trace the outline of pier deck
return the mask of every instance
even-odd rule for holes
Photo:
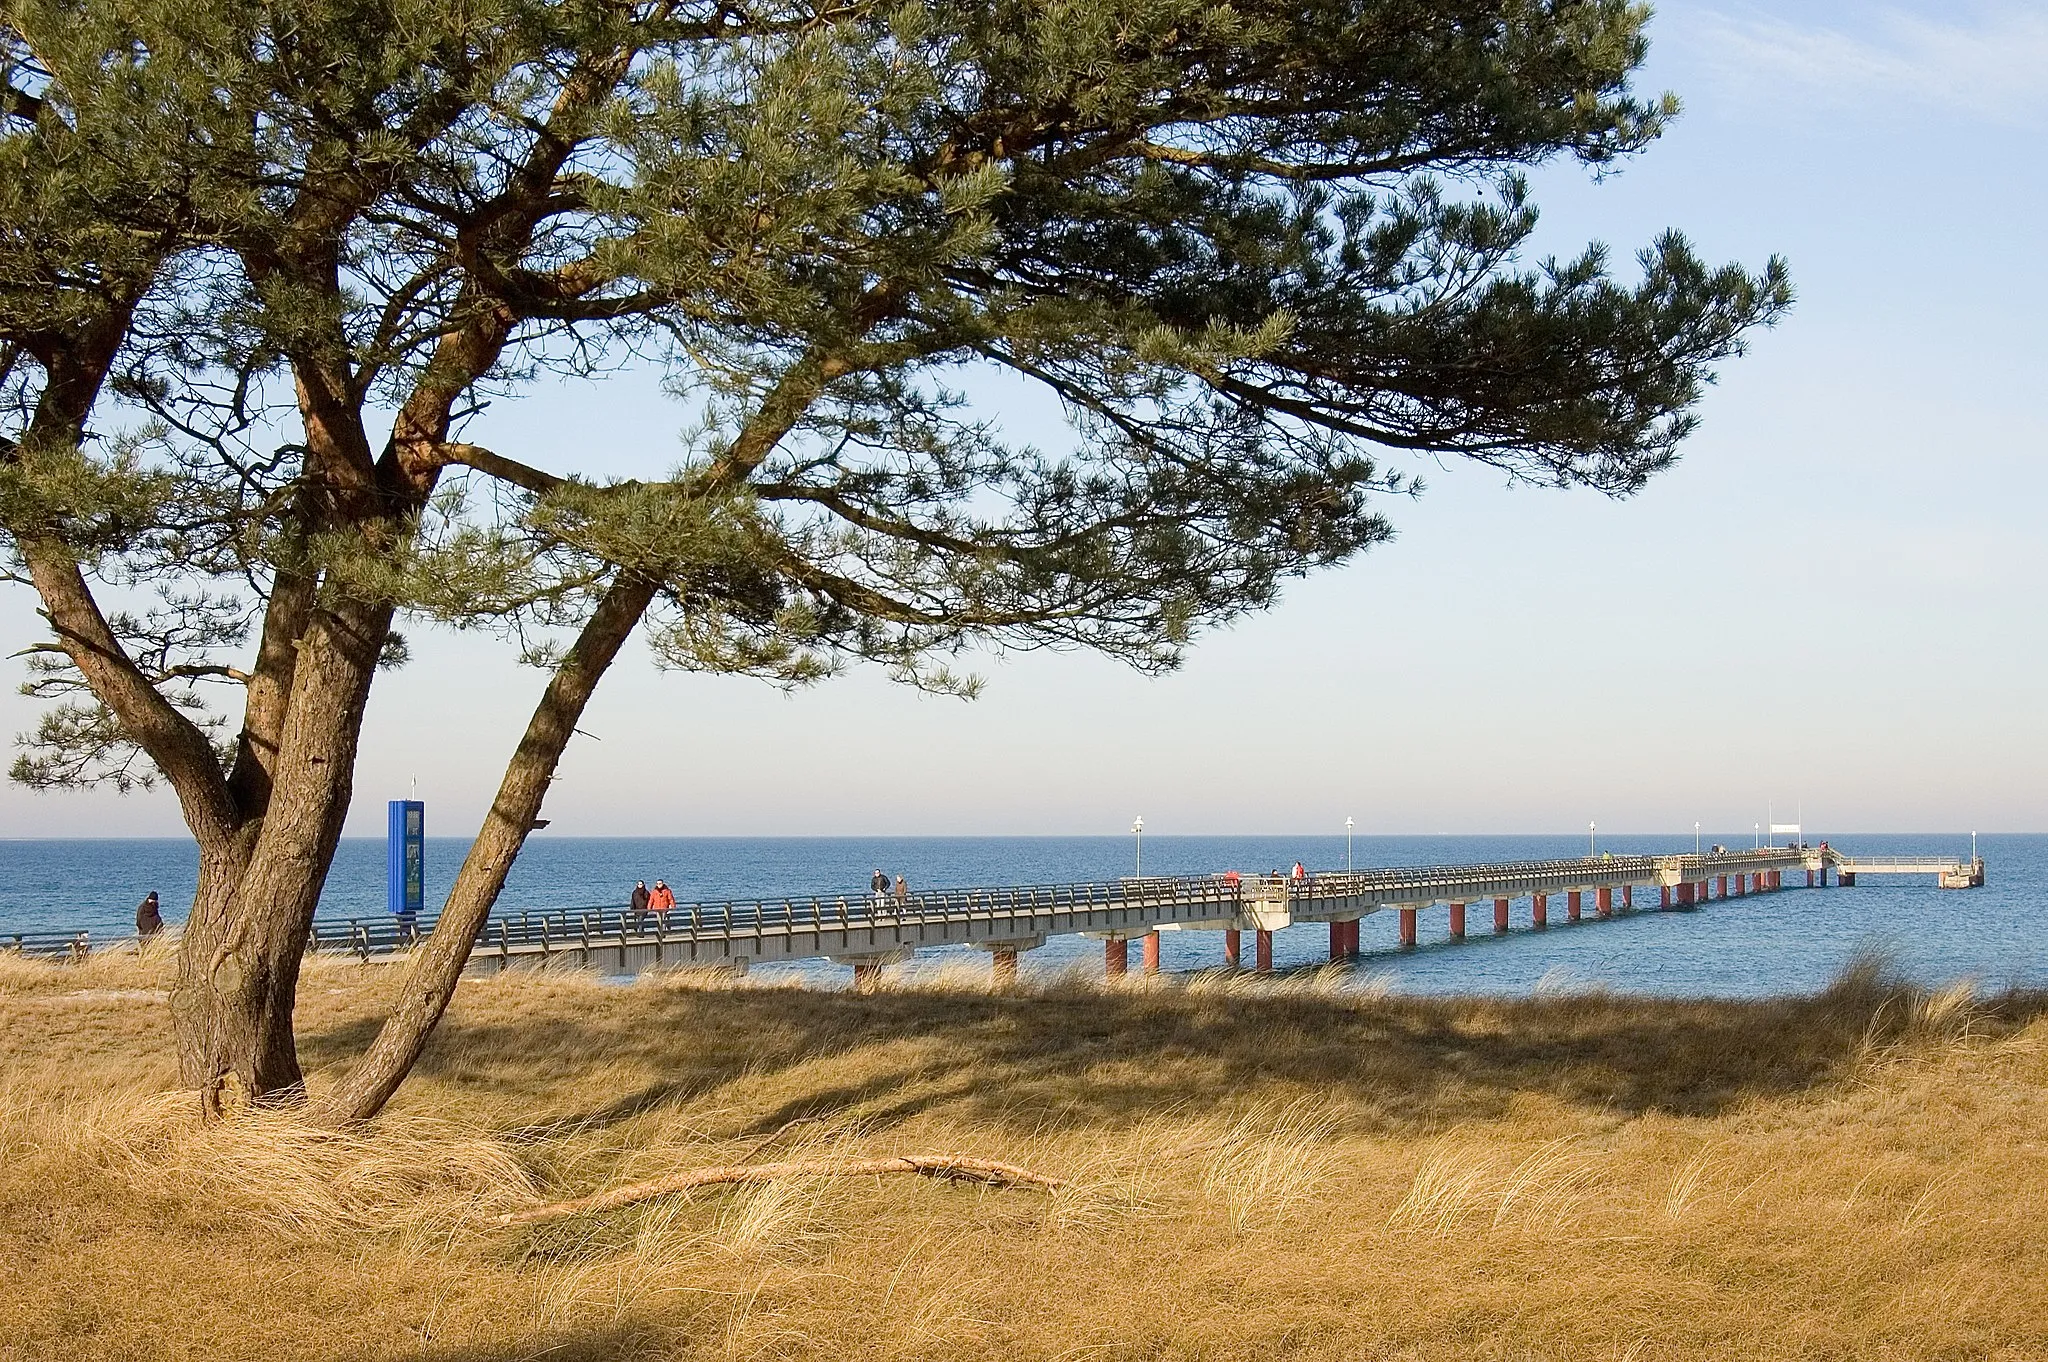
[[[1636,891],[1655,892],[1661,910],[1780,889],[1786,871],[1805,871],[1807,886],[1825,885],[1831,865],[1845,886],[1859,873],[1936,873],[1946,885],[1959,868],[1982,884],[1982,866],[1943,858],[1853,858],[1811,846],[1686,855],[1612,856],[1491,864],[1322,872],[1298,878],[1264,875],[1146,877],[1096,883],[933,890],[907,894],[758,899],[680,905],[663,917],[631,914],[621,907],[495,913],[480,935],[469,968],[488,972],[557,962],[630,973],[659,967],[712,966],[743,969],[754,963],[824,958],[852,965],[864,982],[881,966],[937,946],[973,946],[991,952],[998,976],[1015,970],[1018,956],[1055,936],[1081,934],[1103,939],[1107,971],[1124,972],[1129,940],[1142,941],[1146,969],[1156,969],[1161,931],[1223,931],[1226,961],[1238,965],[1241,933],[1254,934],[1254,969],[1271,968],[1271,933],[1301,923],[1328,923],[1333,960],[1358,955],[1360,920],[1385,910],[1398,914],[1400,944],[1415,945],[1419,912],[1444,906],[1454,940],[1464,936],[1469,905],[1490,905],[1493,932],[1507,932],[1518,902],[1530,927],[1549,926],[1552,899],[1562,898],[1566,921],[1579,921],[1588,905],[1599,918],[1638,908]],[[355,954],[366,961],[399,959],[434,923],[380,919],[316,922],[312,949]],[[14,937],[12,948],[37,955],[75,954],[107,945],[80,932]]]

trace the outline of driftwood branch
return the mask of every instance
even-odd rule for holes
[[[954,1155],[908,1155],[878,1158],[846,1160],[820,1159],[704,1168],[617,1188],[611,1191],[496,1216],[492,1222],[501,1226],[514,1226],[585,1213],[614,1210],[662,1196],[675,1195],[706,1186],[760,1183],[791,1177],[836,1177],[910,1173],[924,1176],[1002,1186],[1035,1186],[1051,1191],[1068,1185],[1062,1180],[1012,1164]]]

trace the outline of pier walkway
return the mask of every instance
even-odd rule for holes
[[[1855,886],[1859,876],[1880,875],[1931,875],[1940,888],[1961,888],[1982,887],[1985,882],[1985,867],[1981,857],[1966,858],[1931,856],[1847,856],[1831,854],[1827,859],[1839,876],[1840,885]]]
[[[1599,919],[1645,907],[1652,891],[1661,910],[1683,909],[1714,899],[1780,890],[1787,872],[1804,872],[1807,887],[1826,886],[1830,867],[1846,887],[1860,874],[1935,874],[1944,888],[1983,884],[1983,862],[1948,858],[1850,857],[1826,848],[1792,847],[1726,851],[1705,855],[1614,856],[1478,865],[1369,869],[1290,876],[1229,874],[1132,878],[1099,883],[934,890],[907,894],[760,899],[679,905],[664,916],[632,914],[619,906],[495,913],[479,937],[469,968],[484,972],[562,963],[627,973],[666,967],[713,966],[743,970],[753,963],[825,958],[854,966],[857,983],[924,948],[967,945],[988,951],[998,980],[1014,975],[1020,955],[1054,936],[1080,934],[1103,939],[1108,973],[1126,972],[1130,941],[1141,942],[1143,968],[1157,970],[1161,932],[1221,931],[1227,964],[1240,966],[1242,935],[1253,935],[1253,969],[1271,969],[1273,932],[1302,923],[1327,923],[1332,960],[1360,954],[1360,921],[1376,912],[1396,913],[1400,946],[1416,945],[1419,913],[1442,907],[1454,940],[1465,937],[1470,906],[1490,906],[1492,932],[1508,932],[1518,903],[1527,926],[1548,927],[1554,899],[1561,899],[1566,922],[1578,922],[1588,906]],[[366,961],[396,959],[435,922],[381,919],[316,922],[312,949],[355,954]],[[0,948],[41,955],[78,955],[106,945],[78,932],[0,937]]]

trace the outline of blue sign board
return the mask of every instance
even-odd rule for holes
[[[388,907],[393,915],[414,915],[422,909],[424,897],[424,803],[416,800],[395,800],[388,803],[387,860],[388,866]]]

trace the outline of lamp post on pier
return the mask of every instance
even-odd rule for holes
[[[1347,842],[1347,874],[1352,873],[1353,869],[1353,857],[1352,853],[1354,821],[1351,817],[1347,816],[1345,823]],[[1974,855],[1974,832],[1973,834],[1973,857]]]
[[[1144,826],[1142,816],[1134,818],[1131,830],[1136,840],[1136,874],[1138,878],[1143,878],[1142,859],[1142,835]]]
[[[1597,824],[1589,819],[1589,844],[1588,859],[1592,859],[1596,855],[1595,844],[1595,835],[1597,831]]]
[[[1760,824],[1753,823],[1753,849],[1760,849],[1761,845]]]
[[[1701,824],[1696,819],[1695,824],[1695,841],[1696,843],[1695,854],[1697,858],[1701,853],[1701,839],[1700,834]]]

